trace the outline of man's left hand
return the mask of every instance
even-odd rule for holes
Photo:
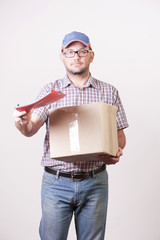
[[[120,158],[123,154],[123,152],[121,148],[119,147],[118,151],[116,155],[116,157],[113,157],[109,155],[99,155],[100,160],[107,164],[108,165],[115,164],[119,162]]]

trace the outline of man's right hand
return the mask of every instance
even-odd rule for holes
[[[21,131],[22,134],[29,137],[30,136],[34,135],[39,129],[42,125],[42,123],[39,117],[31,113],[34,111],[32,110],[28,112],[24,111],[20,112],[16,110],[13,115],[15,122],[15,124],[18,130]]]
[[[32,109],[30,112],[28,112],[24,111],[20,112],[16,110],[13,115],[16,123],[20,123],[22,126],[22,124],[27,125],[31,120],[31,115],[33,111]]]

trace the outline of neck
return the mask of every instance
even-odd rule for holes
[[[74,85],[80,89],[86,84],[90,76],[90,75],[89,71],[87,74],[75,75],[68,73],[67,74],[68,78],[74,83]]]

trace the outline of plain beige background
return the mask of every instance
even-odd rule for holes
[[[62,38],[67,33],[74,30],[85,32],[90,38],[95,55],[95,59],[91,66],[92,75],[99,79],[110,83],[118,89],[127,115],[130,126],[125,132],[127,137],[127,144],[122,158],[119,164],[108,167],[109,177],[109,203],[106,235],[105,240],[160,240],[160,234],[159,222],[160,216],[160,189],[159,185],[160,177],[159,137],[160,133],[159,87],[160,75],[160,35],[159,31],[160,17],[160,2],[156,0],[83,0],[79,1],[67,0],[27,0],[0,0],[0,74],[1,84],[0,105],[1,109],[0,142],[0,163],[1,167],[0,180],[0,240],[39,240],[38,228],[41,215],[40,196],[41,180],[43,169],[40,165],[45,127],[32,138],[27,138],[21,135],[15,128],[12,116],[15,104],[27,104],[33,102],[42,85],[64,76],[65,71],[60,61],[59,56]],[[74,225],[72,221],[68,239],[73,240],[75,236]]]

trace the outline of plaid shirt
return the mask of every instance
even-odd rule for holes
[[[77,88],[67,77],[57,80],[53,83],[46,84],[42,89],[38,95],[37,100],[38,100],[50,93],[51,89],[63,92],[67,96],[54,103],[48,105],[34,110],[34,114],[38,115],[41,120],[43,124],[46,123],[46,133],[44,143],[44,153],[42,159],[42,166],[52,166],[54,169],[62,171],[67,171],[67,172],[71,171],[82,172],[80,171],[86,172],[90,171],[99,167],[104,163],[98,160],[74,163],[67,163],[63,161],[59,161],[55,159],[50,159],[49,135],[49,121],[48,114],[49,116],[48,110],[52,108],[58,108],[70,106],[74,106],[93,103],[93,102],[97,102],[102,101],[108,104],[118,106],[117,119],[117,129],[119,130],[128,127],[127,119],[117,90],[111,85],[107,83],[100,81],[96,79],[91,76],[90,77],[87,82],[82,89]]]

